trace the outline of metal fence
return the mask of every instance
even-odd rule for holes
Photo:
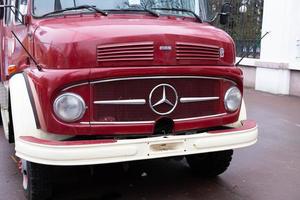
[[[221,25],[217,23],[217,26],[223,29],[227,32],[232,36],[236,43],[237,52],[237,56],[242,57],[240,56],[245,56],[249,58],[260,58],[261,46],[260,41],[262,26],[263,12],[263,8],[264,0],[229,0],[232,6],[232,12],[230,17],[229,22],[226,26]],[[216,0],[211,1],[216,5],[213,5],[216,9],[220,9],[221,5],[224,1]]]

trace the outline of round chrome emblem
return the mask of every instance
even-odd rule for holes
[[[178,103],[178,96],[177,92],[174,87],[168,84],[161,84],[154,87],[149,96],[149,101],[150,107],[156,114],[163,115],[167,115],[173,112],[175,109]]]

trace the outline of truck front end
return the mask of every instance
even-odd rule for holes
[[[54,165],[61,166],[92,165],[179,156],[185,156],[190,166],[203,176],[215,176],[225,171],[230,163],[233,149],[254,145],[257,140],[257,127],[254,121],[247,120],[245,106],[243,100],[243,75],[241,70],[235,66],[235,44],[229,35],[205,22],[207,10],[206,1],[199,0],[169,1],[92,1],[90,8],[85,5],[80,8],[80,0],[74,6],[71,2],[33,0],[29,5],[29,9],[32,14],[28,30],[32,31],[32,38],[29,43],[32,48],[32,53],[42,69],[40,70],[32,65],[11,77],[9,81],[12,116],[17,156],[23,160],[23,168],[28,181],[29,168]]]

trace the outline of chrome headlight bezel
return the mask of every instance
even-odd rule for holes
[[[240,89],[235,86],[231,86],[226,92],[224,98],[224,105],[226,110],[230,112],[234,112],[238,110],[240,107],[242,103],[242,95]],[[233,103],[235,104],[232,104],[232,101],[237,101]],[[231,99],[234,98],[236,99]]]
[[[86,106],[85,102],[82,97],[76,94],[72,93],[66,93],[59,95],[55,100],[53,104],[53,110],[56,116],[57,117],[61,120],[68,123],[77,121],[81,119],[84,115],[86,110]],[[77,101],[78,107],[78,112],[73,116],[71,116],[67,117],[66,115],[62,114],[62,110],[59,110],[59,105],[62,101],[66,101],[66,98],[73,98],[73,100]]]

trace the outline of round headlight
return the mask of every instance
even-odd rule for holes
[[[78,95],[71,93],[66,93],[57,97],[54,102],[53,107],[55,113],[57,117],[66,122],[73,122],[78,120],[82,118],[85,112],[86,108],[86,106],[84,100]]]
[[[226,91],[224,102],[226,110],[232,112],[233,112],[239,109],[240,105],[241,105],[242,97],[240,90],[236,87],[235,86],[230,88]]]

